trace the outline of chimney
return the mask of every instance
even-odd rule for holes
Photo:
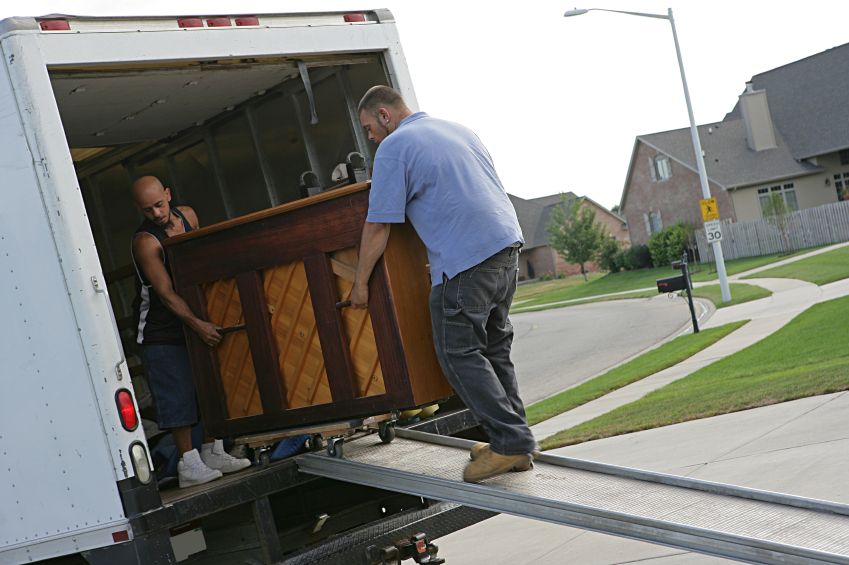
[[[767,100],[766,90],[754,90],[752,83],[747,81],[745,92],[739,98],[743,118],[746,126],[747,140],[749,148],[755,151],[760,151],[776,147],[775,134]]]

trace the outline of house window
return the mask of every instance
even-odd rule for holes
[[[664,155],[658,155],[650,161],[651,174],[653,181],[658,182],[668,180],[671,176],[671,166],[668,157]]]
[[[661,217],[661,213],[658,209],[658,211],[650,211],[646,214],[644,214],[645,227],[649,236],[654,233],[662,230],[663,226]]]
[[[780,195],[783,199],[784,203],[789,211],[798,211],[799,208],[794,185],[793,183],[787,183],[782,185],[780,184],[758,189],[758,196],[761,209],[763,215],[767,215],[769,205],[773,195]]]
[[[838,152],[839,156],[841,166],[842,165],[849,165],[849,149],[845,149]]]
[[[849,171],[833,174],[833,179],[838,198],[838,201],[849,200]]]

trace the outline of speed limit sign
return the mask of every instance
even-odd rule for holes
[[[713,220],[711,221],[704,222],[705,233],[706,237],[708,243],[720,242],[722,238],[721,222],[718,220]]]

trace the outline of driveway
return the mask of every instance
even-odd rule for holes
[[[665,294],[648,299],[635,299],[593,303],[537,312],[522,313],[511,316],[515,331],[513,354],[523,400],[529,404],[557,393],[613,367],[676,334],[689,324],[690,316],[686,300],[676,297],[670,299]]]

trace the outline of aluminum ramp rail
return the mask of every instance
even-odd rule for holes
[[[530,472],[504,474],[479,484],[463,483],[461,477],[472,441],[401,429],[391,444],[381,444],[375,435],[344,444],[343,458],[331,457],[326,453],[312,453],[297,457],[298,468],[305,473],[409,494],[651,542],[752,563],[849,564],[849,505],[840,504],[557,456],[541,455]]]

